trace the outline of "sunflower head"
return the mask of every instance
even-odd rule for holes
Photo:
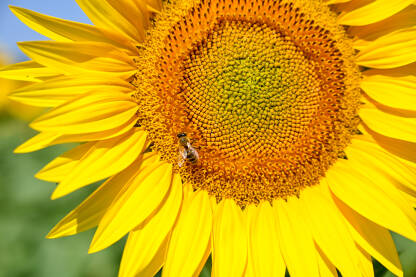
[[[177,133],[187,132],[201,158],[197,163],[187,163],[182,169],[175,166],[185,181],[191,183],[195,189],[202,188],[218,199],[232,198],[241,205],[296,195],[306,186],[317,184],[328,168],[335,162],[349,142],[359,123],[357,114],[359,105],[358,70],[352,59],[353,55],[352,43],[336,23],[334,16],[325,5],[303,1],[270,1],[257,5],[204,1],[171,1],[160,14],[155,17],[154,26],[148,32],[149,40],[142,46],[137,63],[141,66],[135,77],[138,103],[143,105],[138,114],[141,124],[148,132],[162,158],[176,165],[178,153]]]
[[[51,198],[57,198],[99,180],[106,180],[92,194],[53,228],[47,237],[52,238],[71,235],[98,226],[89,251],[94,252],[104,249],[129,233],[120,269],[120,277],[153,276],[163,267],[162,276],[197,276],[211,253],[213,276],[284,276],[287,267],[291,276],[343,276],[373,276],[372,256],[399,277],[404,275],[389,230],[416,241],[416,184],[416,113],[415,88],[416,37],[414,0],[312,0],[76,0],[95,25],[76,23],[13,7],[13,12],[24,22],[53,41],[19,43],[20,48],[33,60],[0,69],[0,76],[30,82],[13,93],[10,98],[27,104],[52,108],[30,124],[40,133],[19,147],[16,152],[29,152],[60,143],[77,142],[81,143],[49,163],[35,176],[58,184]]]

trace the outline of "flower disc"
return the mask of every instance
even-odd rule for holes
[[[342,30],[336,25],[334,16],[322,4],[312,4],[307,1],[270,1],[257,5],[250,5],[237,1],[210,1],[171,1],[157,18],[149,33],[150,39],[143,46],[143,53],[138,63],[145,65],[136,76],[137,96],[140,105],[139,120],[155,143],[155,147],[166,160],[178,165],[178,133],[186,133],[192,146],[198,151],[200,158],[196,163],[187,161],[183,167],[176,167],[185,181],[191,183],[194,188],[202,188],[219,199],[232,198],[241,205],[295,195],[304,187],[316,184],[338,157],[344,157],[343,151],[358,123],[357,116],[360,95],[357,88],[357,71],[352,62],[352,50]]]

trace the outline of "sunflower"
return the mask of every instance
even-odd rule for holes
[[[17,153],[29,152],[60,143],[79,142],[78,146],[53,160],[36,175],[39,179],[59,183],[52,195],[56,199],[97,181],[105,180],[91,195],[57,224],[47,238],[67,237],[97,226],[89,251],[93,253],[106,248],[128,234],[119,276],[153,276],[163,267],[162,276],[197,276],[211,254],[213,276],[284,276],[286,268],[291,276],[337,276],[337,270],[344,276],[373,276],[372,256],[397,276],[404,276],[389,230],[416,241],[416,96],[416,30],[415,26],[416,10],[412,0],[168,0],[76,0],[94,25],[81,24],[44,15],[18,7],[10,8],[19,19],[51,40],[19,43],[20,49],[33,60],[2,68],[1,77],[33,82],[15,91],[10,97],[21,103],[52,108],[29,125],[39,133],[16,149]]]
[[[12,90],[12,83],[13,81],[1,78],[0,79],[0,90],[1,88],[0,95],[0,109],[3,110],[4,110],[8,100],[7,98],[7,94]],[[5,66],[3,65],[7,64],[7,59],[3,53],[2,52],[4,51],[0,51],[0,66]]]
[[[20,87],[24,86],[28,84],[27,82],[0,78],[0,111],[5,114],[7,114],[25,121],[29,121],[39,115],[43,109],[38,107],[29,106],[18,102],[8,100],[8,94],[12,91]],[[10,63],[9,53],[0,49],[0,68]]]

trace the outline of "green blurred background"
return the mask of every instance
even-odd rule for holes
[[[26,120],[32,115],[27,115],[27,108],[12,106],[6,102],[0,101],[0,172],[0,277],[48,277],[52,276],[69,277],[116,277],[125,239],[109,248],[96,254],[88,255],[87,251],[94,232],[88,231],[75,236],[52,240],[45,239],[46,234],[59,220],[75,207],[91,192],[96,188],[97,184],[89,186],[60,199],[54,201],[50,200],[50,196],[56,184],[36,180],[33,175],[47,163],[72,146],[55,146],[34,153],[24,154],[14,154],[13,149],[36,133],[27,126]],[[58,1],[48,0],[18,0],[10,1],[0,0],[0,57],[11,62],[27,60],[15,45],[16,41],[40,40],[45,38],[29,29],[17,20],[7,8],[8,3],[59,17],[89,23],[89,21],[76,5],[74,0],[62,0]],[[406,277],[416,277],[416,244],[394,234],[394,236]],[[393,276],[379,264],[375,261],[375,268],[376,276]],[[210,273],[210,260],[200,276],[208,277]],[[6,91],[4,84],[0,79],[0,98]],[[15,117],[19,113],[24,115],[25,120]]]

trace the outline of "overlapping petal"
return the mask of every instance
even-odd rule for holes
[[[150,9],[152,11],[160,11],[162,8],[162,0],[131,0],[134,1],[136,3],[142,2],[146,4]]]
[[[61,220],[49,233],[47,237],[50,238],[55,238],[72,235],[76,234],[94,227],[98,225],[105,212],[108,208],[118,193],[122,190],[129,184],[130,180],[146,167],[151,165],[157,161],[157,155],[151,154],[145,154],[128,168],[116,175],[110,178],[96,190],[77,207]]]
[[[407,187],[408,189],[416,192],[416,172],[415,172],[395,157],[388,154],[388,152],[374,142],[356,139],[353,140],[351,146],[346,151],[347,156],[351,157],[352,163],[362,163],[364,167],[372,169],[373,174],[382,175],[390,181],[391,185],[385,188],[387,189],[392,187],[390,186],[395,186],[399,188]]]
[[[135,118],[131,118],[130,120],[118,127],[103,131],[97,132],[77,134],[64,134],[53,132],[42,132],[34,136],[19,146],[13,151],[16,153],[24,153],[31,152],[57,144],[77,142],[95,141],[108,139],[119,136],[127,132],[133,128],[137,121]]]
[[[75,22],[41,14],[24,8],[11,6],[10,9],[22,22],[41,34],[52,39],[53,40],[66,42],[75,41],[83,41],[102,42],[113,45],[131,54],[136,53],[137,52],[135,46],[126,38],[114,32],[100,28],[96,26]]]
[[[118,173],[126,168],[135,161],[138,156],[143,152],[146,140],[147,134],[145,131],[137,130],[133,130],[119,137],[94,143],[84,155],[79,160],[73,167],[69,173],[62,179],[52,194],[53,199],[63,196],[71,192],[84,186],[111,176]],[[50,170],[48,174],[52,174]]]
[[[356,63],[363,66],[382,69],[394,68],[406,65],[416,61],[416,27],[411,27],[409,28],[401,29],[392,33],[379,38],[366,46],[360,49],[360,53],[356,57]]]
[[[413,0],[375,0],[375,1],[346,13],[339,16],[338,21],[339,24],[358,26],[366,25],[377,22],[389,17],[402,10],[408,6],[412,4]]]
[[[416,110],[416,76],[414,75],[416,71],[416,63],[411,63],[413,64],[394,69],[379,70],[375,69],[365,71],[363,74],[363,79],[360,85],[367,95],[377,102],[390,107],[406,110]]]
[[[90,76],[83,74],[75,74],[77,75],[72,75],[56,77],[43,82],[34,84],[20,88],[14,91],[10,98],[14,100],[28,105],[46,107],[56,107],[93,90],[109,91],[126,93],[130,93],[134,91],[134,87],[129,83],[121,79],[115,78],[110,79],[97,76]]]
[[[211,248],[212,213],[210,205],[210,200],[208,194],[204,191],[199,191],[186,198],[185,197],[180,215],[173,229],[171,238],[169,244],[162,276],[198,276],[201,270],[200,263],[205,264],[206,259],[208,258],[206,254]]]
[[[10,65],[0,68],[0,77],[15,80],[27,81],[32,82],[43,82],[42,78],[56,76],[61,74],[55,70],[51,68],[46,67],[33,61],[26,61],[24,62],[18,63]]]
[[[171,235],[171,230],[176,220],[181,207],[182,199],[183,195],[182,190],[182,182],[178,174],[174,174],[171,188],[168,197],[158,212],[147,221],[130,232],[126,245],[124,249],[122,261],[120,266],[119,277],[138,276],[153,276],[160,268],[165,261],[165,256],[169,243]],[[160,258],[158,258],[159,255],[164,255]],[[157,264],[160,266],[154,266]]]
[[[347,220],[346,223],[350,226],[349,230],[354,239],[364,250],[370,254],[392,272],[398,276],[403,276],[403,273],[398,255],[394,243],[388,230],[385,229],[365,218],[340,201],[337,202],[338,207]]]
[[[144,29],[137,22],[141,22],[140,13],[138,17],[135,22],[126,18],[122,13],[109,3],[111,2],[107,0],[76,0],[78,4],[94,24],[105,29],[111,30],[124,35],[133,41],[138,42],[143,41],[144,37]],[[122,5],[123,4],[129,1],[121,1]]]
[[[253,271],[253,276],[284,276],[286,267],[281,253],[280,246],[281,243],[278,238],[277,233],[278,232],[273,209],[269,202],[263,202],[256,208],[253,204],[246,209],[252,210],[253,215],[248,217],[247,222],[249,233],[249,252],[249,259],[252,263]]]
[[[274,209],[278,227],[278,236],[281,248],[282,255],[288,269],[290,275],[294,277],[311,276],[319,276],[319,271],[317,253],[312,236],[311,232],[308,227],[300,203],[296,197],[291,197],[286,201],[281,199],[273,201],[273,207]]]
[[[338,273],[336,268],[335,267],[322,252],[318,247],[317,251],[318,253],[317,257],[318,259],[319,274],[323,277],[338,277]]]
[[[413,209],[406,199],[396,191],[393,195],[393,190],[384,191],[383,186],[389,182],[387,179],[370,179],[369,175],[365,175],[353,167],[351,167],[339,160],[334,167],[334,169],[327,172],[328,181],[331,191],[343,202],[366,218],[384,227],[416,241],[416,230],[415,221],[416,217]],[[371,178],[377,177],[375,175],[371,175]]]
[[[324,183],[318,186],[306,189],[302,193],[301,199],[307,221],[310,223],[310,229],[316,243],[325,255],[340,271],[345,276],[359,276],[361,271],[358,265],[357,257],[359,251],[355,245],[354,241],[350,235],[346,225],[342,216],[333,202],[329,193],[328,186]],[[339,251],[340,247],[343,251]]]
[[[385,149],[389,152],[403,159],[411,162],[416,163],[416,143],[406,141],[401,139],[397,139],[391,138],[373,131],[367,128],[366,130],[376,142]]]
[[[352,26],[348,28],[348,33],[354,36],[354,48],[359,49],[359,50],[369,45],[373,41],[381,37],[391,33],[398,30],[408,28],[416,25],[416,5],[410,5],[405,9],[394,15],[381,21],[371,24],[363,26]]]
[[[171,185],[172,179],[172,165],[165,162],[159,162],[147,167],[130,180],[125,189],[120,191],[116,196],[111,205],[106,211],[98,226],[89,250],[90,253],[99,251],[111,245],[120,239],[129,232],[150,217],[156,211],[163,201]]]
[[[248,250],[247,241],[247,232],[245,220],[242,212],[240,208],[233,200],[225,199],[219,205],[215,211],[214,218],[212,236],[212,257],[213,259],[212,274],[215,277],[243,276],[247,265],[247,254]]]
[[[416,143],[416,118],[407,118],[387,113],[369,105],[368,105],[360,109],[359,114],[365,125],[372,130],[388,137],[405,140],[411,142]]]
[[[70,174],[73,169],[79,162],[82,157],[91,150],[91,148],[97,143],[93,142],[84,143],[70,150],[59,156],[53,160],[41,169],[35,176],[40,179],[51,182],[55,182],[59,183],[61,181],[69,174]]]
[[[32,42],[23,42],[18,44],[22,51],[36,62],[44,66],[52,68],[59,74],[78,74],[81,72],[87,73],[91,75],[96,74],[109,77],[114,77],[127,78],[135,72],[136,67],[131,58],[121,51],[109,44],[98,42],[85,41],[69,42],[41,41],[34,41]]]
[[[102,92],[94,92],[81,96],[54,109],[41,116],[31,123],[31,128],[41,131],[62,133],[63,134],[83,134],[104,131],[119,127],[133,118],[136,113],[138,106],[130,96],[122,93],[110,92],[100,91]]]

